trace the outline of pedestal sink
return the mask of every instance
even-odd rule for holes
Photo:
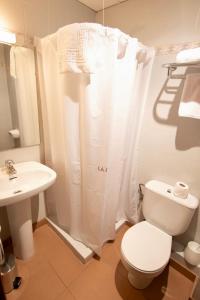
[[[17,172],[17,178],[10,180],[5,168],[0,168],[0,207],[5,206],[7,207],[7,210],[10,228],[14,249],[15,256],[21,259],[25,260],[32,256],[34,252],[33,236],[32,229],[32,225],[31,208],[30,197],[31,197],[47,189],[55,182],[56,178],[56,174],[53,170],[46,166],[40,163],[36,162],[24,162],[22,163],[18,163],[14,165]]]

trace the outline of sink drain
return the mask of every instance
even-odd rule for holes
[[[14,191],[13,194],[16,194],[22,192],[22,190],[16,190],[18,191]]]

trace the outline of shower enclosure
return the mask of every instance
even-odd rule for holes
[[[133,223],[138,221],[139,217],[138,182],[137,178],[138,166],[138,147],[140,128],[154,54],[153,49],[142,46],[136,38],[129,37],[121,32],[120,38],[126,39],[126,46],[123,55],[118,55],[120,46],[119,33],[111,29],[112,37],[108,36],[108,29],[99,24],[91,24],[93,29],[97,26],[95,34],[99,35],[99,26],[101,26],[101,34],[102,42],[99,50],[103,59],[99,68],[94,72],[70,72],[61,70],[60,52],[59,45],[60,31],[57,32],[38,41],[37,51],[41,92],[46,164],[52,167],[58,173],[58,179],[56,183],[46,194],[47,211],[49,220],[58,231],[69,237],[72,241],[77,240],[87,246],[89,256],[90,249],[100,255],[102,246],[106,241],[115,239],[115,223],[127,220]],[[73,24],[65,27],[66,33],[69,28],[73,28]],[[85,28],[83,23],[81,29]]]

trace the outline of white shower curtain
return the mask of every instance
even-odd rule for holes
[[[55,216],[59,225],[66,230],[77,240],[81,241],[100,255],[101,247],[105,241],[115,238],[115,222],[121,219],[126,219],[133,222],[138,222],[137,149],[141,118],[152,62],[152,57],[146,64],[142,63],[138,66],[137,57],[138,43],[136,39],[130,39],[126,51],[125,57],[119,59],[112,52],[117,50],[111,42],[106,45],[105,67],[94,74],[76,74],[70,73],[60,74],[58,67],[57,42],[56,33],[41,40],[38,49],[38,55],[40,70],[40,81],[41,85],[45,144],[45,155],[46,163],[56,170],[58,174],[57,182],[47,193],[47,205],[48,213]]]

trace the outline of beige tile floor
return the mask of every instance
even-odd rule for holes
[[[127,273],[120,261],[120,243],[123,235],[128,228],[125,224],[117,234],[115,242],[108,243],[103,247],[102,258],[98,259],[92,258],[87,264],[83,264],[74,254],[67,244],[65,244],[49,226],[46,224],[34,231],[35,250],[35,254],[30,260],[23,262],[18,260],[17,264],[20,276],[24,279],[20,288],[9,293],[6,298],[8,300],[101,300],[162,300],[187,300],[193,284],[171,267],[166,268],[165,272],[150,285],[150,287],[142,291],[134,289],[129,283],[127,279]],[[178,287],[181,286],[181,291]]]

